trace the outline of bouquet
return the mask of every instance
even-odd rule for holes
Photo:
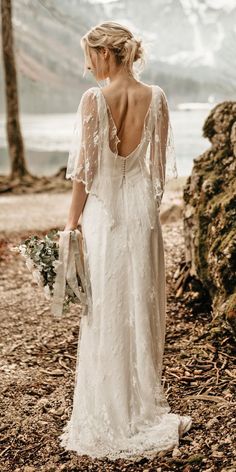
[[[83,251],[83,242],[81,230],[77,229],[69,231],[61,231],[53,230],[40,239],[38,236],[33,236],[25,240],[18,248],[20,253],[26,259],[26,265],[32,274],[34,280],[38,285],[42,287],[46,299],[51,300],[52,303],[51,310],[53,314],[58,315],[68,311],[70,304],[80,304],[83,308],[82,314],[85,314],[88,307],[89,291],[89,278],[86,270]]]

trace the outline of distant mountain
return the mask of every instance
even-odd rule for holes
[[[206,99],[209,93],[223,98],[235,96],[236,84],[236,57],[235,53],[236,35],[236,0],[194,0],[158,0],[151,0],[149,4],[148,16],[153,19],[151,30],[155,32],[152,43],[153,68],[161,71],[164,75],[184,80],[188,79],[198,84],[200,94],[202,99]],[[140,12],[139,25],[145,28],[148,21]],[[171,80],[170,93],[174,89]]]
[[[102,21],[110,19],[120,22],[130,27],[134,33],[142,38],[147,51],[147,62],[145,70],[142,74],[141,80],[158,84],[164,88],[173,105],[182,101],[207,101],[210,96],[214,101],[235,98],[236,82],[236,57],[235,53],[236,35],[236,0],[148,0],[147,6],[140,0],[82,0],[15,0],[13,3],[15,42],[20,93],[21,111],[30,112],[74,111],[83,90],[92,85],[96,85],[95,80],[87,74],[85,78],[82,77],[84,60],[79,38],[92,26]],[[1,105],[0,112],[4,111],[3,77],[0,73],[0,91]]]

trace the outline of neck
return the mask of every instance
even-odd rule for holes
[[[123,68],[125,67],[120,67],[122,68],[117,68],[110,71],[108,77],[110,84],[118,86],[119,84],[128,85],[135,82],[136,83],[137,81],[134,76],[132,72],[125,69]]]

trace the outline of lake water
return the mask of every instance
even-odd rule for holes
[[[30,172],[40,175],[50,175],[55,173],[61,167],[67,165],[68,152],[74,127],[75,114],[39,114],[35,115],[31,114],[22,114],[20,119],[25,148],[25,154]],[[206,110],[179,111],[175,110],[170,112],[171,120],[173,129],[177,162],[178,176],[185,176],[190,175],[193,163],[193,159],[210,147],[210,142],[206,139],[202,137],[202,127],[205,120],[210,112]],[[9,173],[10,167],[6,143],[5,116],[0,114],[0,173],[5,174]]]

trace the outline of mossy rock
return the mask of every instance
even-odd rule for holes
[[[227,101],[219,104],[212,109],[203,126],[203,135],[209,138],[212,145],[206,152],[195,158],[191,175],[187,179],[183,192],[184,206],[183,212],[186,253],[186,260],[191,266],[191,273],[198,277],[204,287],[209,293],[215,313],[219,313],[226,318],[235,331],[236,329],[236,309],[235,305],[236,293],[236,102]]]

